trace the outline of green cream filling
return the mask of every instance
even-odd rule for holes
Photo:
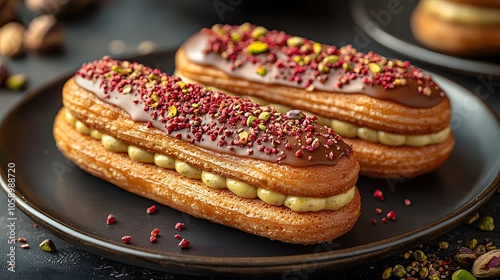
[[[227,189],[238,196],[251,199],[258,198],[271,205],[280,206],[285,206],[296,212],[314,212],[324,210],[337,210],[350,203],[355,195],[355,185],[346,192],[341,194],[324,198],[307,197],[286,195],[281,193],[256,187],[243,182],[196,168],[184,162],[162,154],[152,153],[132,145],[127,145],[119,140],[111,136],[87,127],[84,123],[77,120],[68,111],[65,116],[68,124],[74,126],[77,131],[82,134],[89,135],[93,138],[100,141],[105,149],[115,152],[127,153],[131,159],[140,162],[154,164],[160,167],[173,170],[188,178],[200,180],[206,185],[211,188],[218,189]]]

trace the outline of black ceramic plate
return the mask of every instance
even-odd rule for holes
[[[448,161],[436,171],[413,180],[377,180],[361,177],[357,183],[362,195],[362,215],[353,230],[331,243],[308,246],[286,244],[247,234],[237,230],[198,219],[160,205],[157,213],[149,215],[144,211],[155,202],[131,194],[81,171],[59,153],[55,146],[51,131],[54,116],[61,106],[61,87],[70,75],[37,90],[11,111],[0,127],[0,159],[2,188],[7,192],[6,175],[10,163],[15,164],[17,206],[35,221],[71,243],[89,251],[130,264],[179,273],[206,275],[261,275],[298,272],[309,272],[350,266],[390,255],[436,237],[460,224],[478,209],[494,192],[499,180],[500,154],[498,143],[500,136],[499,123],[494,114],[476,97],[451,81],[439,78],[443,88],[448,92],[453,103],[453,127],[456,137],[456,146]],[[162,52],[131,59],[173,73],[173,52]],[[177,232],[174,228],[175,222],[185,222],[186,228],[179,233],[191,241],[190,249],[184,250],[177,247],[178,240],[173,237]],[[397,218],[384,224],[380,221],[383,216],[373,213],[377,206],[385,211],[396,210]],[[156,244],[149,243],[150,231],[156,227],[160,229],[161,235]],[[372,195],[377,188],[385,192],[385,202],[378,201]],[[113,225],[106,225],[106,217],[112,212],[119,221]],[[132,242],[126,245],[120,241],[123,235],[132,235]],[[405,206],[403,201],[407,198],[411,200],[411,206]],[[370,223],[371,218],[379,221],[375,226]]]
[[[446,69],[476,77],[480,75],[490,75],[496,79],[500,79],[500,56],[479,58],[475,59],[462,58],[448,55],[428,49],[417,42],[412,33],[410,23],[411,14],[418,1],[409,0],[397,1],[380,1],[354,0],[350,2],[352,16],[358,26],[374,40],[384,46],[410,58],[419,60],[426,63]],[[359,38],[359,42],[363,43],[367,42],[366,38]]]

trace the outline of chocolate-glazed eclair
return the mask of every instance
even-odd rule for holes
[[[406,61],[386,58],[372,52],[362,53],[350,46],[340,47],[322,44],[304,38],[246,23],[240,26],[216,25],[209,29],[204,29],[187,40],[176,53],[176,74],[187,80],[218,88],[228,93],[248,96],[256,102],[274,107],[283,112],[293,109],[298,109],[318,117],[318,123],[330,126],[348,142],[352,144],[361,167],[361,174],[374,177],[414,177],[434,170],[443,163],[452,151],[454,139],[450,126],[451,113],[449,99],[431,77]]]
[[[62,94],[64,106],[56,117],[53,133],[58,147],[64,155],[86,171],[126,190],[198,217],[272,239],[290,243],[309,244],[330,241],[350,230],[360,215],[360,197],[356,185],[359,167],[351,148],[332,128],[316,124],[316,117],[306,117],[299,109],[283,114],[271,107],[258,105],[245,98],[233,96],[195,84],[185,83],[180,79],[136,63],[114,60],[106,57],[101,60],[84,64],[64,86]]]

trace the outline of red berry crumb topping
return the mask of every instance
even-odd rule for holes
[[[103,59],[85,64],[77,71],[76,76],[97,84],[104,95],[104,101],[117,99],[125,95],[133,97],[133,103],[150,116],[150,121],[145,122],[146,127],[155,127],[163,130],[173,137],[221,152],[256,158],[263,160],[302,166],[321,164],[333,165],[343,156],[349,156],[353,151],[333,129],[316,124],[317,117],[307,117],[299,110],[293,110],[285,114],[278,113],[275,108],[254,104],[250,99],[226,95],[222,92],[209,89],[197,84],[184,83],[179,77],[169,76],[158,69],[149,68],[136,62],[118,61],[105,56]]]

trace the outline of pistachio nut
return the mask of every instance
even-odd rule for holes
[[[56,247],[52,240],[48,239],[44,239],[39,245],[40,248],[45,251],[50,252],[54,252],[56,251]]]
[[[476,256],[477,257],[481,256],[482,255],[487,252],[487,250],[485,246],[481,244],[482,245],[477,246],[473,251],[473,252]]]
[[[238,42],[242,40],[243,36],[238,32],[232,32],[230,35],[231,38],[233,42]]]
[[[258,119],[266,121],[271,117],[271,113],[267,112],[263,112],[259,114]]]
[[[330,69],[325,63],[321,62],[319,63],[318,64],[317,68],[320,73],[328,73]]]
[[[452,276],[452,280],[476,280],[476,278],[469,272],[463,269],[458,269],[460,270],[455,271]]]
[[[477,239],[473,238],[474,239],[467,240],[466,243],[466,247],[467,247],[472,250],[474,250],[476,247],[478,242]]]
[[[385,269],[382,274],[382,279],[390,279],[392,275],[392,269],[393,271],[392,267],[389,267]]]
[[[263,42],[259,41],[254,41],[256,42],[252,42],[247,48],[247,51],[251,54],[258,54],[266,52],[270,49],[269,48],[267,44]]]
[[[14,22],[9,22],[0,28],[0,53],[8,57],[15,57],[19,56],[24,53],[24,49],[23,38],[25,29],[20,23]]]
[[[420,250],[417,250],[413,252],[413,256],[414,260],[419,261],[419,262],[423,261],[427,259],[427,254],[426,256],[424,252]]]
[[[319,55],[320,54],[322,49],[322,45],[319,43],[314,43],[313,46],[313,50],[315,55]]]
[[[369,63],[369,67],[370,71],[374,73],[378,73],[382,72],[382,68],[379,64],[375,63]]]
[[[27,81],[27,76],[24,74],[14,74],[16,75],[9,76],[5,81],[5,85],[8,89],[13,90],[15,91],[20,90],[24,87]]]
[[[449,242],[445,241],[440,241],[438,245],[440,249],[446,250],[446,248],[447,250],[449,246]]]
[[[326,64],[327,63],[334,65],[332,64],[336,63],[339,59],[339,56],[335,55],[330,55],[323,58],[322,62]]]
[[[261,66],[257,68],[256,73],[261,76],[265,76],[267,74],[267,70],[265,66]]]
[[[431,265],[428,270],[428,274],[427,278],[430,280],[439,280],[441,279],[440,274],[440,272],[433,267]]]
[[[345,62],[342,64],[342,68],[346,71],[349,71],[353,69],[353,67],[351,63],[349,62]]]
[[[304,38],[296,36],[294,36],[287,39],[287,45],[290,47],[301,47],[304,43]]]
[[[401,265],[395,265],[392,270],[393,275],[400,278],[405,276],[406,275],[406,271],[404,267]]]
[[[424,279],[428,277],[429,273],[429,268],[425,267],[422,267],[419,272],[418,274],[420,279]]]
[[[260,26],[256,26],[258,27],[255,27],[251,34],[251,37],[255,39],[257,39],[262,36],[264,36],[267,32],[268,30],[264,27]]]
[[[55,15],[59,17],[66,17],[70,15],[74,15],[80,12],[87,7],[95,2],[95,0],[63,0],[65,1],[57,0],[25,0],[26,7],[33,12],[37,14],[51,14]]]
[[[472,267],[472,271],[473,275],[479,278],[500,278],[500,249],[496,249],[483,254],[477,258]]]
[[[58,51],[62,48],[64,35],[62,25],[54,15],[49,15],[45,14],[37,17],[31,21],[25,33],[24,42],[27,48],[38,53],[44,54],[48,53],[52,53]]]
[[[454,257],[455,261],[461,266],[467,268],[471,266],[477,258],[477,257],[472,250],[466,247],[460,247]]]
[[[479,229],[483,231],[493,231],[495,228],[494,220],[493,217],[489,216],[484,216],[479,220],[478,225]]]

